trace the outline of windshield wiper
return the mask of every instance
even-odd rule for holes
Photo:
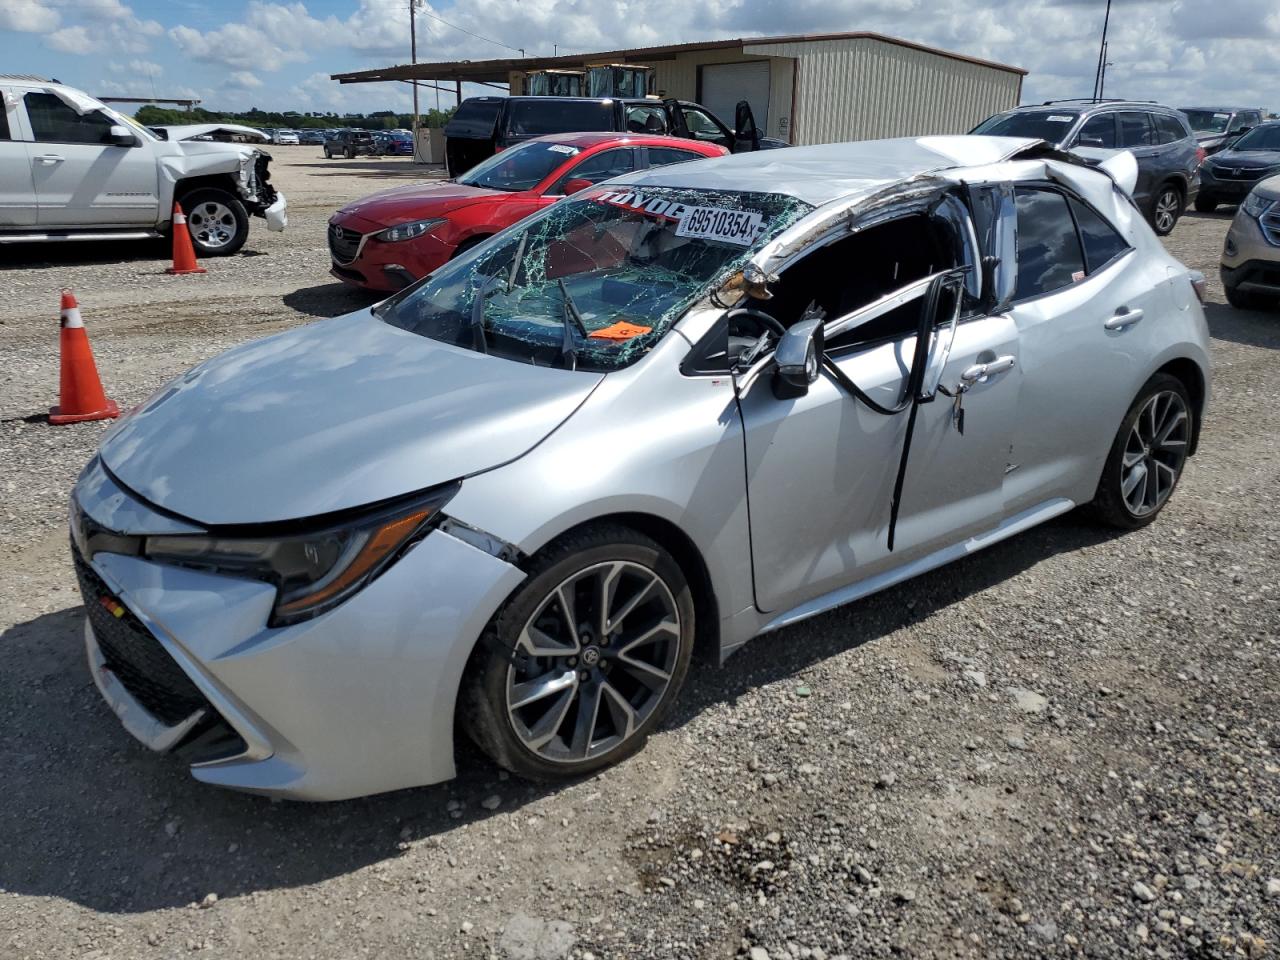
[[[581,313],[566,286],[564,281],[561,277],[557,282],[563,298],[564,312],[562,319],[563,330],[562,353],[569,361],[571,369],[576,369],[577,355],[577,345],[574,338],[575,330],[585,341],[589,335],[586,329]]]
[[[484,354],[488,354],[487,340],[484,328],[484,314],[485,306],[488,296],[496,290],[502,283],[497,277],[489,276],[480,284],[475,293],[472,305],[470,321],[473,349]]]

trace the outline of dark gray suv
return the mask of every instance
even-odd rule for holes
[[[1136,204],[1143,210],[1156,233],[1164,236],[1172,231],[1187,204],[1194,201],[1199,185],[1198,168],[1204,156],[1181,111],[1151,102],[1114,100],[1065,100],[1021,107],[990,117],[970,132],[1001,136],[1037,137],[1061,149],[1081,148],[1124,149],[1132,151],[1138,162],[1139,174],[1133,197]]]

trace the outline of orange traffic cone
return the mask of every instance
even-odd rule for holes
[[[49,423],[57,425],[114,418],[120,415],[117,404],[105,396],[88,339],[75,297],[70,290],[63,290],[61,295],[60,348],[61,360],[60,383],[60,404],[50,409]]]
[[[189,232],[186,223],[186,219],[179,203],[175,202],[173,213],[173,265],[165,271],[170,274],[202,274],[208,271],[198,266]]]

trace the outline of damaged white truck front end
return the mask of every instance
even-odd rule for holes
[[[0,75],[0,244],[109,239],[158,238],[171,228],[175,203],[181,204],[198,257],[223,256],[237,252],[247,240],[251,216],[263,217],[269,230],[282,231],[287,224],[286,199],[270,182],[270,154],[253,144],[184,139],[153,131],[78,90],[38,78]]]

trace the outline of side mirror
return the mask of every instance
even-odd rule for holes
[[[781,338],[774,354],[774,361],[777,369],[773,382],[774,395],[780,399],[792,399],[805,395],[819,377],[824,343],[823,319],[819,316],[811,319],[804,319],[792,325]]]
[[[575,193],[593,186],[593,182],[584,178],[570,178],[563,183],[562,190],[564,195]]]
[[[136,136],[126,127],[120,124],[114,124],[109,128],[106,140],[109,144],[128,147],[134,146],[137,142]]]

